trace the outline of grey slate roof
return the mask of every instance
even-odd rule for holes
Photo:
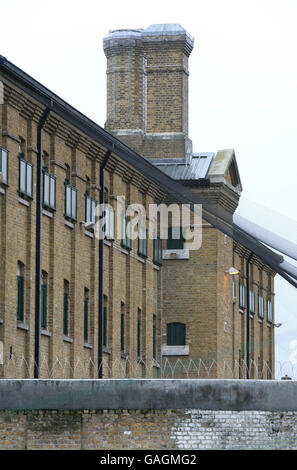
[[[167,175],[175,180],[194,180],[203,179],[207,178],[207,174],[211,163],[215,155],[214,153],[207,152],[201,153],[193,153],[190,157],[182,159],[150,159],[151,163]]]

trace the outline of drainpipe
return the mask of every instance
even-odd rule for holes
[[[50,111],[50,107],[46,107],[44,112],[39,121],[37,129],[37,158],[36,181],[36,242],[35,265],[35,332],[34,355],[34,378],[39,378],[40,370],[40,328],[41,294],[41,225],[42,203],[41,193],[42,189],[42,131]]]
[[[247,377],[245,378],[249,379],[250,377],[250,263],[253,256],[253,253],[251,252],[248,257],[247,261],[246,262],[246,271],[247,281],[246,286],[247,292],[246,296],[247,302],[246,301],[247,305],[246,330],[246,345],[247,367]]]
[[[99,237],[99,272],[98,301],[98,379],[103,379],[103,314],[104,302],[103,298],[104,280],[104,238]],[[100,182],[100,189],[99,202],[101,208],[104,203],[104,170],[110,156],[113,150],[108,150],[105,155],[100,167],[100,174],[99,178]],[[100,232],[102,234],[103,214],[99,222]]]

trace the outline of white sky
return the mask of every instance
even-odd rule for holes
[[[106,116],[106,65],[101,40],[110,28],[144,28],[154,23],[180,23],[195,39],[195,46],[190,58],[190,96],[189,135],[193,142],[194,151],[215,151],[226,148],[235,149],[244,190],[245,198],[258,202],[296,220],[297,122],[297,4],[296,0],[189,0],[185,2],[172,0],[142,2],[133,0],[119,1],[71,0],[0,0],[0,53],[102,126]],[[277,360],[297,359],[297,292],[278,276],[276,282],[276,321],[284,324],[276,330]]]

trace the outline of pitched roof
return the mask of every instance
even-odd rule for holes
[[[6,79],[10,80],[13,84],[28,94],[46,108],[50,108],[51,112],[55,113],[59,116],[106,148],[147,177],[179,202],[186,204],[202,204],[201,196],[194,194],[177,180],[169,176],[148,160],[137,153],[70,105],[5,58],[0,55],[0,70]],[[270,250],[250,234],[241,228],[231,223],[226,217],[226,213],[219,208],[205,202],[203,204],[203,218],[213,226],[237,241],[258,256],[269,266],[297,288],[297,278],[288,275],[281,265],[285,258]]]

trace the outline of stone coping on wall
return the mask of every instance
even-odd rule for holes
[[[63,380],[47,379],[0,379],[0,409],[4,410],[49,410],[54,409],[59,410],[134,409],[150,410],[157,409],[190,409],[213,410],[232,410],[236,411],[249,410],[272,411],[297,411],[297,381],[263,380],[179,379],[109,379],[95,380],[67,379]]]

